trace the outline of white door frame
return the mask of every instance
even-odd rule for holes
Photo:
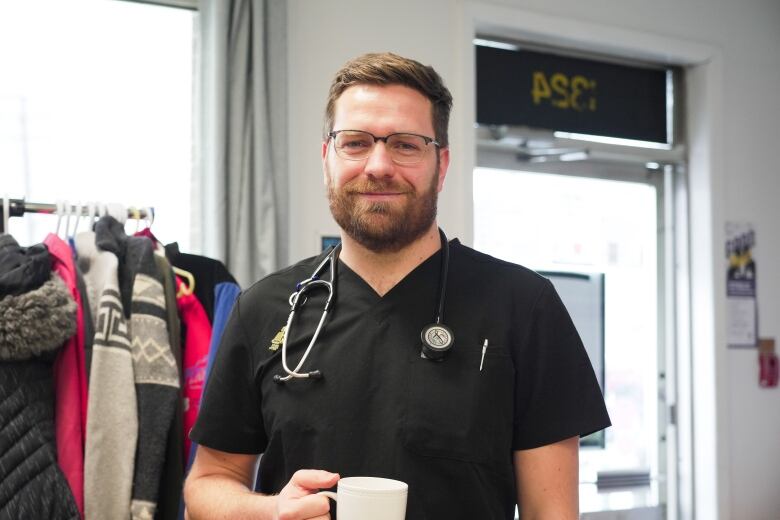
[[[475,66],[473,40],[477,34],[496,36],[680,66],[685,70],[687,147],[689,151],[687,177],[687,221],[678,236],[690,258],[677,268],[678,298],[682,312],[677,315],[676,339],[680,380],[677,390],[678,444],[678,497],[676,511],[682,519],[718,519],[730,517],[727,398],[726,351],[715,347],[723,344],[724,334],[715,324],[723,322],[725,302],[722,296],[725,282],[716,276],[715,261],[721,257],[722,227],[725,195],[723,189],[723,59],[720,51],[712,47],[680,39],[567,18],[550,16],[516,8],[464,1],[461,30],[454,31],[453,53],[459,58],[456,73],[460,81],[454,85],[463,101],[456,112],[455,137],[462,146],[463,176],[447,179],[451,187],[454,182],[469,223],[464,238],[473,243],[473,190],[471,174],[476,163],[476,140],[473,129],[476,118]]]

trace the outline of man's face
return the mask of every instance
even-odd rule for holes
[[[336,222],[353,239],[373,252],[396,252],[427,232],[435,222],[438,194],[443,185],[449,160],[449,149],[438,150],[433,144],[427,146],[425,155],[419,163],[399,165],[394,162],[383,142],[378,142],[368,158],[358,161],[344,159],[336,155],[331,138],[322,144],[322,158],[330,208]],[[400,132],[419,134],[434,138],[431,101],[415,90],[401,85],[380,86],[372,85],[356,85],[345,90],[335,103],[333,130],[362,130],[381,137]]]

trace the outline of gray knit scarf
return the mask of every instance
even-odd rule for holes
[[[9,295],[0,300],[0,361],[20,361],[46,355],[56,350],[75,333],[77,305],[62,279],[53,272],[50,279],[39,288],[19,295]]]

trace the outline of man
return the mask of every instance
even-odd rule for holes
[[[265,278],[243,293],[227,326],[192,437],[200,446],[184,492],[190,518],[330,519],[328,501],[316,491],[335,486],[340,476],[364,475],[394,478],[409,483],[408,519],[512,519],[516,501],[524,518],[578,518],[578,437],[610,425],[590,363],[569,317],[550,283],[531,271],[444,240],[436,222],[436,205],[450,162],[447,129],[452,97],[433,68],[392,54],[367,54],[347,63],[334,79],[327,104],[322,159],[331,212],[341,229],[340,257],[322,254]],[[330,271],[333,275],[334,300],[322,323]],[[304,291],[294,316],[288,320],[290,292]],[[251,492],[259,453],[258,492]],[[439,321],[449,329],[429,328]],[[288,377],[291,372],[314,377]]]

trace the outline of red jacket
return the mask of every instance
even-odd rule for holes
[[[62,278],[77,304],[77,324],[76,333],[67,341],[60,351],[54,364],[55,412],[55,422],[58,462],[69,484],[81,516],[84,516],[84,450],[86,427],[87,399],[87,383],[84,344],[84,319],[81,298],[77,285],[77,279],[71,248],[57,236],[50,233],[43,242],[49,250],[52,261],[52,270]]]

